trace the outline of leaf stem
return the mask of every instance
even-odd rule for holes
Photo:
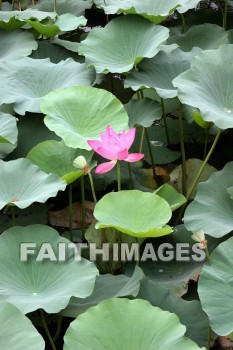
[[[182,28],[181,33],[183,34],[185,31],[185,18],[183,14],[181,12],[180,16],[181,14]]]
[[[73,214],[73,206],[72,199],[73,201],[72,194],[72,184],[70,184],[69,187],[69,195],[68,193],[69,199],[69,229],[70,235],[70,239],[73,243],[73,234],[72,230]]]
[[[85,230],[85,197],[84,180],[84,176],[81,176],[80,180],[81,188],[81,219],[82,233],[84,236]]]
[[[56,11],[57,9],[57,4],[56,0],[53,0],[54,8],[54,12],[58,12]]]
[[[131,164],[128,162],[127,162],[129,174],[130,181],[131,189],[134,189],[133,176],[132,178]]]
[[[204,150],[204,160],[205,158],[207,153],[207,149],[209,137],[209,129],[210,128],[206,129],[205,141]]]
[[[225,0],[225,3],[223,13],[222,11],[223,17],[223,27],[226,31],[227,27],[227,14],[228,6],[228,2],[229,1]]]
[[[186,158],[184,141],[184,131],[183,127],[182,110],[182,105],[180,102],[179,115],[178,119],[179,121],[179,128],[180,142],[182,161],[182,193],[185,197],[186,196],[187,190],[187,177]]]
[[[63,316],[59,316],[57,324],[57,329],[55,334],[53,338],[53,342],[55,343],[59,336],[61,331],[62,322],[63,320]]]
[[[11,208],[11,213],[12,223],[12,227],[16,226],[15,225],[15,208],[13,205]]]
[[[211,346],[211,328],[209,323],[208,328],[208,337],[207,346],[207,350],[210,350]]]
[[[0,0],[0,12],[2,9],[2,0]]]
[[[202,173],[212,154],[216,146],[221,135],[222,130],[220,128],[211,147],[203,163],[198,172],[186,197],[187,201],[181,208],[174,225],[176,225],[179,223],[182,216],[187,206],[189,200],[195,188]]]
[[[16,0],[12,0],[12,11],[14,11],[15,1]]]
[[[95,204],[97,204],[97,200],[95,192],[94,184],[93,179],[90,171],[88,174],[88,175],[91,187],[93,199]]]
[[[153,155],[152,148],[149,138],[148,132],[146,128],[145,127],[145,131],[146,139],[147,143],[150,156],[152,168],[153,174],[153,176],[156,182],[156,177],[155,164]]]
[[[40,314],[43,326],[45,330],[45,331],[50,343],[53,350],[57,350],[51,335],[47,325],[46,322],[46,321],[43,309],[40,309]]]
[[[167,141],[168,146],[170,144],[170,140],[168,128],[166,116],[166,114],[164,100],[165,99],[161,98],[162,115],[163,120],[165,129],[165,130]]]
[[[143,144],[145,132],[145,129],[142,125],[142,129],[140,141],[139,153],[142,153]]]
[[[121,168],[120,161],[117,161],[117,175],[118,187],[118,191],[121,191]]]

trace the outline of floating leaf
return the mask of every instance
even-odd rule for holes
[[[5,62],[4,66],[0,67],[1,88],[0,103],[15,103],[15,111],[19,114],[24,115],[26,111],[40,113],[40,99],[51,91],[52,91],[61,87],[67,87],[75,85],[91,85],[94,80],[94,72],[88,69],[83,65],[73,61],[71,58],[56,64],[51,63],[49,59],[39,60],[29,58],[25,58],[15,62]]]
[[[186,330],[185,326],[181,325],[177,316],[168,312],[152,306],[149,302],[139,299],[133,300],[113,298],[105,301],[96,306],[89,309],[70,324],[64,338],[65,345],[63,350],[74,350],[78,348],[82,350],[86,349],[107,350],[114,345],[114,350],[120,350],[124,349],[135,350],[140,350],[144,349],[149,350],[155,349],[160,350],[167,348],[171,350],[201,350],[196,344],[183,336]]]
[[[0,112],[0,158],[3,158],[10,153],[16,148],[17,137],[18,135],[18,131],[16,123],[16,118],[9,114],[4,113]]]
[[[190,66],[191,60],[201,51],[196,48],[187,54],[179,49],[175,49],[172,54],[163,52],[159,52],[154,58],[150,59],[145,59],[137,68],[137,72],[136,70],[132,71],[125,81],[125,87],[130,87],[135,91],[141,88],[154,88],[160,97],[165,99],[170,98],[176,97],[178,92],[172,83],[173,79],[177,77],[181,73],[187,70]]]
[[[186,198],[181,194],[176,191],[173,187],[168,184],[165,184],[163,185],[155,191],[156,194],[167,201],[170,206],[171,210],[173,211],[177,209],[185,203],[186,203]]]
[[[97,204],[94,211],[94,216],[98,221],[96,225],[97,229],[108,227],[113,227],[122,232],[129,235],[140,238],[145,237],[156,237],[166,235],[172,232],[172,228],[166,224],[171,219],[171,210],[167,202],[156,194],[150,193],[146,193],[136,190],[131,190],[129,191],[123,191],[115,193],[109,193],[102,198]]]
[[[136,297],[139,291],[140,285],[140,281],[143,277],[143,273],[141,269],[136,265],[133,275],[129,277],[125,275],[115,275],[108,274],[97,276],[96,281],[95,287],[93,293],[88,297],[84,299],[75,298],[71,298],[69,305],[64,310],[60,311],[63,316],[72,317],[77,317],[81,313],[85,311],[90,307],[94,306],[103,301],[112,298],[130,296]]]
[[[120,73],[127,72],[140,62],[145,57],[154,57],[160,50],[159,45],[167,39],[169,35],[169,31],[167,28],[160,26],[156,26],[144,19],[137,16],[123,16],[112,20],[103,28],[93,28],[86,39],[79,44],[79,53],[85,56],[87,65],[95,67],[97,73],[108,72],[113,72]]]
[[[186,179],[187,189],[187,193],[189,193],[189,191],[197,175],[199,170],[201,167],[203,163],[203,161],[199,159],[190,159],[186,161],[186,167],[187,173]],[[178,166],[171,172],[170,177],[170,182],[178,192],[182,192],[182,164]],[[208,164],[207,163],[199,179],[198,183],[203,182],[209,179],[209,178],[213,173],[217,171],[214,167]],[[190,198],[192,199],[195,197],[196,193],[196,188],[195,188]]]
[[[60,15],[68,13],[70,13],[76,16],[78,16],[85,15],[85,11],[86,9],[90,9],[92,6],[92,0],[56,0],[56,12]],[[53,2],[50,1],[52,0],[39,0],[35,6],[33,7],[38,9],[41,11],[54,11],[54,6]]]
[[[157,120],[161,119],[162,115],[161,105],[156,101],[152,100],[148,98],[145,98],[141,100],[136,100],[132,99],[130,102],[125,105],[124,106],[129,116],[129,127],[132,128],[139,125],[145,127],[150,127],[153,123],[156,119]]]
[[[120,13],[133,14],[139,14],[144,17],[157,24],[163,21],[167,17],[173,13],[176,9],[180,12],[185,12],[190,9],[194,8],[198,4],[199,0],[163,0],[162,2],[159,0],[148,0],[145,2],[138,0],[95,0],[96,3],[100,5],[104,8],[105,13],[110,14]]]
[[[89,296],[93,292],[96,276],[99,273],[94,264],[84,259],[76,261],[74,257],[74,246],[72,249],[68,247],[70,241],[60,236],[57,231],[47,226],[41,225],[32,225],[25,227],[21,227],[17,226],[10,229],[1,234],[0,239],[0,276],[1,280],[0,295],[18,308],[25,314],[33,311],[42,308],[49,313],[56,313],[67,306],[71,296],[82,298]],[[33,241],[35,254],[30,256],[27,261],[20,260],[20,247],[22,247],[22,243],[29,243]],[[36,260],[45,241],[50,248],[46,249],[47,257],[43,260]],[[59,261],[59,244],[65,244],[65,261]],[[53,258],[52,262],[48,257]]]
[[[19,30],[17,30],[13,32],[5,32],[1,30],[0,31],[0,62],[2,66],[4,60],[5,61],[15,61],[22,58],[27,56],[30,55],[33,50],[36,50],[38,45],[33,35],[33,34]]]
[[[34,165],[28,160],[23,158],[7,162],[0,160],[0,176],[1,180],[0,185],[0,210],[6,205],[15,205],[20,208],[26,208],[34,202],[44,203],[48,198],[56,196],[59,190],[63,191],[66,187],[66,183],[53,174],[47,174],[41,171],[38,167]]]
[[[79,170],[74,168],[73,162],[75,158],[81,155],[84,156],[87,162],[91,167],[91,159],[93,155],[93,152],[89,151],[71,148],[65,145],[63,141],[59,142],[50,140],[38,144],[31,150],[27,156],[28,159],[46,173],[54,173],[69,184],[73,182],[83,175],[83,170]]]
[[[233,330],[233,325],[232,321],[233,315],[233,305],[232,300],[233,288],[232,284],[233,278],[233,272],[232,260],[231,258],[233,254],[233,239],[232,237],[218,246],[211,255],[211,264],[205,263],[198,285],[198,291],[203,309],[207,314],[210,320],[211,327],[216,334],[226,336],[230,334]],[[217,201],[215,205],[219,205]],[[212,218],[208,220],[211,221]]]
[[[44,97],[41,104],[41,109],[44,114],[47,114],[44,121],[47,127],[63,139],[66,145],[70,147],[91,150],[90,146],[87,144],[87,140],[93,140],[100,139],[100,133],[105,131],[107,125],[110,125],[116,132],[120,132],[124,130],[128,129],[128,116],[120,101],[113,95],[109,92],[104,90],[90,87],[73,87],[66,89],[60,89],[53,92]]]
[[[60,46],[63,47],[68,50],[74,52],[78,52],[78,43],[69,41],[67,40],[63,40],[59,38],[55,37],[54,39],[53,37],[52,43]],[[82,56],[78,56],[82,59],[84,58]]]
[[[30,350],[33,348],[35,350],[44,350],[45,346],[44,340],[34,327],[28,318],[21,313],[17,308],[9,303],[2,302],[4,303],[0,303],[0,320],[2,324],[0,334],[0,348],[6,350],[17,350],[19,349]]]
[[[218,238],[222,237],[233,230],[233,203],[226,188],[232,187],[233,181],[232,175],[233,169],[233,162],[229,162],[222,170],[211,175],[211,177],[206,182],[198,184],[197,190],[197,194],[193,202],[188,207],[185,213],[184,222],[186,227],[193,232],[202,230],[209,235]]]
[[[202,309],[200,301],[195,300],[191,301],[187,301],[177,296],[172,294],[170,290],[148,279],[144,279],[141,283],[140,292],[139,290],[138,298],[146,300],[150,302],[154,306],[160,307],[163,310],[168,311],[174,313],[178,316],[181,323],[187,327],[186,331],[185,336],[191,339],[196,342],[200,346],[205,346],[207,343],[208,329],[209,321],[207,316]]]
[[[178,96],[182,103],[184,103],[200,109],[202,116],[205,121],[214,122],[216,126],[222,129],[233,128],[233,89],[231,76],[233,75],[232,57],[233,53],[233,45],[222,45],[218,50],[205,50],[192,60],[191,69],[178,76],[173,82],[174,86],[178,88],[179,91]]]
[[[233,187],[229,187],[228,189],[227,187],[227,191],[230,195],[232,200],[233,198]]]

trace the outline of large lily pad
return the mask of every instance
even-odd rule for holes
[[[86,15],[85,14],[85,10],[91,8],[92,6],[92,0],[56,0],[56,10],[57,14],[61,15],[63,14],[70,13],[76,16]],[[41,11],[46,11],[50,12],[54,11],[54,5],[52,1],[48,0],[39,0],[35,6],[33,7],[38,9]]]
[[[45,346],[44,340],[34,327],[28,318],[24,315],[14,306],[9,303],[2,302],[4,303],[0,303],[0,319],[2,324],[0,334],[0,348],[6,350],[20,350],[18,349],[31,350],[32,348],[35,350],[44,350]]]
[[[38,144],[30,151],[27,157],[32,163],[36,165],[42,170],[47,173],[54,173],[69,184],[73,182],[77,179],[84,174],[83,170],[79,170],[74,167],[73,162],[75,158],[81,155],[84,156],[88,164],[90,164],[93,153],[92,151],[89,151],[71,148],[65,145],[63,141],[59,142],[50,140]]]
[[[186,203],[186,198],[180,193],[176,191],[173,187],[166,183],[156,190],[155,193],[166,200],[170,206],[171,210],[173,211],[177,209],[181,206]]]
[[[196,7],[199,1],[197,0],[163,0],[162,2],[159,0],[149,0],[145,1],[135,0],[96,0],[97,4],[101,5],[104,9],[105,13],[110,14],[120,13],[133,14],[139,14],[144,17],[157,24],[163,21],[167,17],[173,13],[176,9],[180,12],[185,12],[190,9]]]
[[[40,113],[40,99],[51,91],[63,87],[67,87],[77,85],[91,85],[95,79],[93,71],[85,67],[85,65],[74,62],[71,58],[56,64],[51,63],[49,59],[39,60],[29,58],[25,58],[15,62],[8,62],[0,67],[0,75],[1,81],[0,86],[1,90],[0,99],[0,103],[15,103],[14,109],[19,114],[24,115],[26,111]]]
[[[16,123],[16,118],[9,114],[4,113],[0,112],[0,158],[3,158],[14,150],[16,146],[17,141],[18,131]]]
[[[138,66],[137,70],[133,71],[127,78],[125,82],[125,87],[130,87],[134,90],[137,90],[141,88],[154,88],[159,96],[164,99],[168,98],[172,98],[177,96],[178,91],[172,83],[173,79],[177,77],[181,73],[187,70],[190,66],[191,60],[201,51],[196,48],[187,54],[179,49],[174,50],[172,53],[159,52],[154,58],[150,59],[146,59]]]
[[[49,313],[55,313],[66,307],[71,296],[75,296],[83,299],[92,293],[98,271],[94,264],[84,259],[75,262],[74,255],[74,250],[68,248],[68,240],[60,236],[57,231],[47,226],[41,225],[31,225],[26,227],[21,227],[17,226],[10,229],[1,234],[0,239],[0,275],[1,281],[0,292],[0,296],[14,305],[24,313],[27,313],[42,308]],[[27,262],[20,260],[20,245],[23,243],[29,243],[34,242],[35,255],[31,255]],[[44,242],[46,242],[50,248],[47,253],[52,251],[54,255],[49,254],[55,261],[51,261],[48,257],[41,261],[37,261],[36,259]],[[56,260],[59,256],[58,250],[61,243],[66,244],[66,258],[63,262]]]
[[[6,205],[15,205],[20,208],[26,208],[34,202],[39,202],[44,203],[48,198],[56,196],[59,190],[63,191],[66,187],[65,181],[59,179],[58,175],[44,173],[36,166],[32,164],[29,160],[23,158],[7,162],[0,160],[0,176],[1,180],[0,185],[0,210]]]
[[[195,300],[191,301],[187,301],[175,295],[173,295],[169,289],[152,281],[148,279],[144,279],[141,283],[140,292],[139,290],[138,298],[146,300],[150,302],[154,306],[160,307],[163,311],[164,310],[175,313],[178,316],[181,323],[187,327],[186,331],[185,336],[191,339],[196,342],[200,346],[205,346],[207,343],[208,329],[209,321],[207,316],[203,310],[200,301]]]
[[[177,34],[170,36],[166,43],[171,44],[175,43],[184,51],[191,51],[195,46],[203,50],[217,49],[220,45],[228,43],[228,33],[221,27],[217,25],[208,23],[198,25],[194,25],[186,32],[182,34]]]
[[[94,216],[98,221],[96,225],[97,229],[101,228],[112,227],[128,235],[140,238],[145,237],[156,237],[166,235],[173,231],[170,226],[166,225],[171,217],[171,210],[168,203],[164,199],[153,193],[146,193],[136,190],[132,190],[128,191],[123,191],[115,193],[109,193],[102,198],[97,204],[94,211]]]
[[[203,183],[200,183],[197,188],[197,194],[193,202],[188,207],[185,213],[184,220],[185,226],[190,230],[194,232],[201,230],[213,237],[220,238],[233,230],[233,202],[226,189],[233,185],[233,179],[232,175],[233,171],[233,162],[230,162],[220,171],[211,175],[209,179]]]
[[[212,329],[219,335],[226,336],[233,332],[233,325],[232,321],[233,315],[233,304],[232,300],[233,290],[233,268],[232,264],[233,246],[233,239],[232,237],[218,246],[211,255],[211,263],[205,263],[199,282],[198,292],[201,300],[202,306],[209,318]]]
[[[182,103],[184,103],[200,109],[201,114],[204,120],[206,121],[215,123],[219,128],[224,129],[233,128],[233,82],[231,78],[233,74],[232,58],[233,52],[233,45],[222,45],[218,50],[208,50],[204,51],[194,58],[191,64],[191,69],[183,73],[173,81],[174,86],[178,88],[179,91],[178,96]]]
[[[185,326],[181,325],[177,316],[168,312],[152,306],[149,302],[139,299],[133,300],[113,298],[105,301],[96,306],[91,308],[71,323],[65,335],[64,341],[65,343],[64,350],[74,350],[78,348],[82,350],[86,349],[105,350],[112,348],[114,343],[114,350],[120,350],[124,349],[133,350],[153,350],[151,349],[163,350],[167,348],[171,350],[201,350],[196,344],[183,336],[186,330]]]
[[[41,111],[45,114],[47,114],[44,121],[47,127],[63,139],[66,145],[70,147],[90,150],[91,149],[86,140],[93,140],[100,139],[100,133],[105,131],[107,125],[110,125],[116,132],[120,132],[124,130],[128,129],[128,116],[120,101],[113,95],[109,92],[104,90],[90,87],[71,87],[73,88],[60,89],[53,92],[44,97],[41,104]]]
[[[135,16],[125,16],[113,19],[110,23],[103,28],[95,28],[91,31],[86,39],[79,44],[79,53],[85,56],[87,65],[95,67],[97,73],[108,72],[106,71],[120,73],[129,71],[145,57],[149,58],[154,56],[158,53],[160,49],[159,45],[167,39],[169,35],[169,31],[167,28],[160,26],[156,26],[145,19]]]
[[[85,311],[90,307],[94,306],[103,301],[111,298],[132,296],[136,297],[139,291],[140,285],[140,281],[144,276],[142,271],[137,265],[133,274],[131,277],[124,275],[115,275],[108,274],[97,276],[96,281],[95,287],[93,293],[88,297],[83,299],[77,298],[71,298],[69,305],[64,310],[60,311],[63,316],[72,317],[76,317]]]
[[[148,98],[145,98],[141,100],[137,100],[133,99],[128,103],[124,106],[129,116],[129,127],[132,128],[136,126],[150,127],[153,123],[156,120],[160,120],[162,117],[162,111],[161,106],[158,102]]]
[[[14,61],[22,58],[31,54],[33,50],[36,50],[38,45],[32,33],[26,32],[21,31],[23,30],[17,30],[13,32],[6,32],[2,30],[0,30],[0,62],[2,66],[4,60],[5,61],[13,60]]]

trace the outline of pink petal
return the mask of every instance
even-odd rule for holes
[[[107,172],[111,170],[115,165],[117,161],[113,161],[109,162],[106,162],[99,165],[97,167],[95,170],[95,173],[98,174],[102,174]]]
[[[144,154],[138,153],[131,153],[133,154],[129,154],[129,156],[125,159],[124,160],[128,162],[136,162],[140,160],[144,157]]]
[[[126,149],[117,153],[117,159],[119,160],[123,160],[127,159],[128,155],[129,157],[128,150]]]
[[[102,147],[102,143],[100,141],[96,140],[88,140],[87,142],[90,147],[96,152],[98,153],[97,151],[99,147]]]
[[[128,149],[129,151],[129,149],[132,145],[134,141],[135,138],[136,128],[134,128],[128,131],[124,132],[123,131],[120,137],[120,141],[121,145]]]
[[[117,150],[114,148],[110,148],[100,147],[96,150],[96,154],[97,153],[103,157],[109,160],[116,160],[117,158]]]

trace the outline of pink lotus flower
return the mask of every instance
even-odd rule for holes
[[[111,170],[116,164],[118,160],[123,160],[129,162],[136,162],[140,160],[144,157],[144,154],[138,153],[133,153],[129,154],[128,152],[135,138],[136,129],[134,128],[128,131],[124,131],[121,133],[117,133],[108,125],[105,132],[101,134],[101,141],[95,140],[91,140],[87,141],[90,147],[97,153],[110,161],[98,165],[95,171],[98,174],[102,174]]]

